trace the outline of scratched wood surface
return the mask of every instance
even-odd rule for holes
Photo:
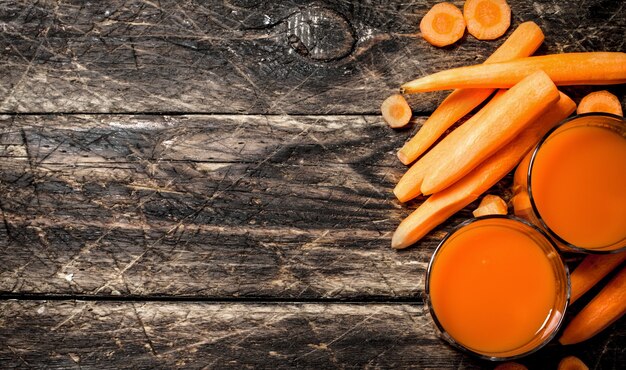
[[[429,234],[418,246],[399,253],[388,248],[392,230],[422,199],[404,206],[395,201],[390,191],[405,169],[395,158],[395,151],[417,130],[445,94],[433,93],[409,98],[416,116],[408,129],[393,131],[379,117],[380,102],[404,81],[445,68],[482,62],[502,41],[480,42],[469,36],[447,49],[432,48],[420,38],[418,24],[432,1],[172,1],[0,1],[0,275],[0,368],[348,368],[491,368],[495,366],[456,352],[437,339],[423,304],[424,270],[433,250],[446,231],[470,216],[475,203]],[[623,2],[594,0],[581,2],[553,1],[511,1],[514,25],[533,19],[547,34],[539,53],[607,50],[624,51],[626,8]],[[554,344],[520,361],[531,368],[550,369],[565,355],[576,354],[594,369],[621,369],[626,361],[624,318],[595,339],[571,348]],[[509,197],[510,176],[489,191]],[[576,101],[591,88],[567,88]],[[625,104],[624,86],[609,87]],[[573,267],[580,257],[569,255],[566,259]],[[585,298],[571,309],[580,310]]]
[[[430,324],[430,318],[422,306],[403,304],[329,304],[317,303],[295,304],[131,302],[14,301],[0,302],[0,362],[4,368],[19,367],[36,367],[42,363],[48,368],[146,369],[163,368],[203,369],[208,368],[360,368],[469,369],[494,368],[492,364],[470,358],[451,348],[442,344]],[[532,369],[556,369],[559,360],[568,355],[576,355],[593,369],[622,369],[625,333],[612,331],[602,334],[583,345],[566,347],[550,344],[541,351],[518,361]]]
[[[451,47],[442,49],[433,48],[420,38],[418,23],[433,1],[269,1],[247,0],[198,2],[170,0],[148,1],[17,1],[0,1],[0,63],[4,71],[0,88],[0,112],[172,112],[329,114],[362,113],[376,114],[382,98],[407,80],[445,68],[482,62],[501,42],[481,42],[469,36]],[[511,1],[514,25],[529,20],[537,22],[547,35],[541,53],[611,50],[624,50],[626,11],[623,1],[606,0],[576,1],[541,0],[537,1]],[[416,112],[431,112],[443,94],[427,94],[411,101]]]

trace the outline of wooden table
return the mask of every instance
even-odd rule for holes
[[[439,340],[423,303],[424,271],[431,254],[445,232],[471,215],[474,203],[409,250],[398,252],[389,248],[392,231],[423,199],[403,206],[390,193],[404,170],[394,153],[418,128],[445,94],[433,93],[411,97],[416,118],[409,129],[393,131],[379,116],[379,104],[404,81],[449,67],[480,63],[503,41],[485,42],[467,36],[453,46],[439,50],[427,44],[419,35],[418,22],[434,1],[273,1],[235,0],[220,2],[158,0],[98,1],[2,1],[0,2],[0,295],[0,368],[276,368],[491,368],[495,365],[462,355]],[[547,38],[539,53],[610,50],[624,51],[626,9],[623,1],[541,1],[511,1],[514,26],[530,19],[540,24]],[[538,369],[554,368],[563,355],[576,354],[594,369],[618,369],[626,364],[626,325],[623,319],[590,341],[566,348],[554,343],[519,362]],[[508,196],[508,177],[489,192]],[[589,88],[565,89],[578,100]],[[624,87],[611,88],[624,102]]]

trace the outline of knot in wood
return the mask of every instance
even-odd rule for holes
[[[349,55],[354,49],[356,43],[356,39],[353,27],[341,14],[329,9],[318,7],[314,7],[298,11],[292,15],[287,20],[287,40],[289,44],[298,54],[317,61],[330,61],[340,59]]]

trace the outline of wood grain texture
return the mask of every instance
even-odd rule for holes
[[[441,49],[430,46],[419,35],[418,22],[431,5],[432,1],[266,1],[213,1],[205,2],[168,0],[152,1],[47,1],[4,1],[0,3],[0,67],[4,71],[0,88],[0,112],[164,112],[342,114],[378,114],[380,103],[403,82],[445,68],[480,63],[503,41],[485,42],[467,36],[452,47]],[[624,51],[626,8],[621,1],[591,0],[586,2],[542,0],[538,1],[510,1],[513,14],[513,26],[528,20],[536,21],[546,33],[546,42],[540,53],[587,51]],[[415,112],[431,112],[444,94],[432,93],[413,97],[411,103]],[[577,98],[590,89],[569,89]],[[624,101],[624,87],[613,89]]]
[[[0,224],[0,291],[18,293],[161,296],[323,298],[403,298],[420,300],[426,263],[444,231],[471,215],[471,206],[409,250],[400,253],[390,249],[390,236],[397,225],[418,203],[404,206],[397,202],[390,191],[405,168],[395,157],[395,151],[409,135],[411,130],[393,131],[377,116],[201,116],[28,115],[0,117],[0,206],[3,220]],[[502,194],[510,183],[504,182],[493,190]]]
[[[57,369],[139,369],[172,368],[200,369],[213,368],[305,368],[315,369],[340,368],[491,369],[495,364],[474,359],[454,350],[438,338],[423,306],[400,304],[267,304],[119,302],[28,301],[0,301],[0,366],[4,369],[42,367]],[[612,328],[583,345],[568,347],[551,344],[538,352],[519,361],[532,369],[556,369],[559,359],[574,353],[593,369],[621,369],[626,357],[623,345],[626,333],[621,326]]]

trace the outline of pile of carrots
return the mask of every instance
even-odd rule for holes
[[[526,155],[550,129],[576,111],[580,113],[599,111],[622,115],[619,99],[607,91],[600,91],[590,94],[582,100],[578,108],[572,99],[558,90],[556,86],[571,85],[598,85],[626,83],[626,53],[614,52],[590,52],[531,56],[545,39],[541,30],[533,21],[521,24],[483,64],[446,70],[402,84],[401,93],[388,98],[382,107],[383,118],[393,127],[400,127],[409,122],[412,113],[402,94],[418,93],[439,90],[453,90],[416,133],[398,152],[398,157],[403,164],[411,166],[394,188],[394,194],[403,203],[422,195],[430,196],[400,223],[392,238],[392,248],[401,249],[413,245],[434,228],[477,199],[516,167]],[[623,267],[598,295],[568,324],[559,340],[562,344],[573,344],[587,339],[604,329],[626,312],[626,267]],[[572,274],[572,302],[625,260],[626,252],[611,255],[587,257]],[[475,212],[476,216],[488,214],[507,214],[507,205],[500,197],[486,196]],[[434,145],[453,125],[487,100],[485,105],[469,119]]]

